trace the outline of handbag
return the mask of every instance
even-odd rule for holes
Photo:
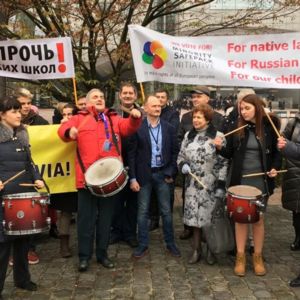
[[[232,227],[224,206],[219,205],[213,210],[211,224],[203,227],[203,232],[205,236],[208,248],[214,254],[219,254],[233,250],[235,246],[235,241]]]

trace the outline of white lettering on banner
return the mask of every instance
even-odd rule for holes
[[[129,34],[135,71],[138,82],[155,81],[178,84],[189,84],[237,86],[269,87],[280,88],[300,88],[300,64],[300,32],[262,35],[228,36],[210,36],[188,37],[169,36],[138,25],[129,25]]]
[[[71,42],[70,38],[63,37],[62,38],[27,40],[18,40],[0,41],[0,76],[29,79],[44,79],[67,78],[74,77],[74,67]]]

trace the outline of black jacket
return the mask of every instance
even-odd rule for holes
[[[282,203],[283,207],[289,210],[294,211],[300,213],[300,161],[293,159],[286,159],[286,167],[289,171],[283,176],[282,191]],[[300,143],[300,113],[294,119],[290,120],[283,131],[283,135],[289,140],[296,143]]]
[[[175,128],[176,132],[178,131],[180,120],[178,111],[177,111],[172,107],[168,105],[162,109],[160,117],[161,119],[166,121]]]
[[[239,134],[232,134],[227,137],[227,141],[226,146],[221,149],[220,154],[226,158],[231,159],[231,177],[229,182],[229,186],[240,185],[242,176],[242,169],[241,167],[243,162],[249,135],[249,130],[254,130],[251,125],[245,128],[245,138],[240,138]],[[257,139],[259,146],[260,144],[261,158],[261,163],[263,172],[267,172],[274,168],[278,171],[280,169],[282,164],[281,155],[277,148],[277,136],[267,118],[263,119],[264,127],[264,140]],[[272,194],[275,187],[275,183],[274,179],[269,177],[266,174],[264,177],[267,191],[270,196]],[[279,125],[279,119],[272,119],[278,122],[277,125]],[[236,124],[234,127],[236,128]]]
[[[4,182],[21,171],[25,170],[25,172],[20,176],[6,184],[4,188],[0,193],[0,200],[2,195],[29,192],[37,192],[31,187],[20,187],[18,183],[32,183],[36,180],[41,178],[38,172],[31,161],[31,157],[29,149],[28,137],[26,129],[22,126],[17,129],[14,133],[5,126],[0,123],[0,180]],[[2,222],[3,220],[3,211],[1,206],[0,211],[0,241],[4,239],[3,232]]]
[[[22,117],[22,124],[31,125],[47,125],[50,123],[42,117],[40,116],[32,110],[31,110],[27,116],[26,117]]]

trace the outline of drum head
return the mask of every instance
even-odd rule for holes
[[[233,195],[236,195],[242,197],[251,197],[255,198],[261,195],[262,195],[262,193],[258,188],[246,185],[235,185],[237,186],[232,186],[228,188],[228,192]]]
[[[111,181],[115,178],[116,178],[123,168],[123,166],[122,162],[118,159],[114,157],[108,157],[99,160],[93,163],[87,170],[85,174],[85,180],[87,184],[87,185],[94,186],[100,186]]]
[[[12,199],[23,199],[40,198],[48,198],[49,194],[47,193],[31,192],[27,192],[29,193],[25,193],[7,194],[2,196],[3,199],[11,200]]]

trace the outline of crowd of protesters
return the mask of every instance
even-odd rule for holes
[[[274,179],[281,167],[282,154],[287,156],[291,165],[296,165],[296,169],[288,170],[285,182],[289,182],[290,171],[299,180],[299,127],[297,122],[290,124],[279,140],[274,128],[280,129],[280,120],[266,109],[265,103],[253,90],[241,89],[237,97],[231,96],[224,98],[210,99],[210,88],[196,85],[182,101],[170,101],[168,90],[160,89],[145,98],[142,109],[137,103],[138,93],[134,84],[125,81],[120,87],[117,102],[112,109],[107,107],[104,93],[99,89],[92,89],[85,95],[79,97],[75,106],[68,103],[59,103],[54,111],[53,124],[60,124],[57,135],[65,142],[76,141],[77,149],[75,161],[76,184],[77,192],[51,195],[49,208],[50,228],[49,235],[60,240],[60,257],[68,258],[73,255],[69,242],[72,218],[76,212],[78,271],[87,272],[91,263],[95,246],[96,262],[107,268],[114,268],[116,264],[109,256],[109,245],[125,241],[133,250],[133,258],[140,259],[150,252],[149,231],[157,229],[161,218],[166,249],[173,257],[181,257],[181,253],[176,244],[173,225],[173,212],[175,181],[179,173],[183,180],[183,231],[178,238],[185,240],[192,238],[191,255],[187,258],[188,264],[195,264],[203,258],[210,264],[217,263],[217,258],[207,243],[206,257],[202,252],[202,246],[206,239],[203,227],[210,226],[216,205],[225,205],[226,190],[235,187],[241,194],[256,190],[258,195],[257,212],[259,218],[253,222],[232,218],[236,248],[231,250],[236,256],[234,272],[237,276],[245,276],[247,268],[245,247],[248,237],[252,238],[253,244],[252,260],[255,275],[262,276],[267,273],[263,257],[263,247],[265,234],[264,221],[268,200],[274,189]],[[27,89],[20,89],[15,95],[0,100],[0,146],[1,150],[0,173],[0,197],[4,199],[12,194],[23,194],[45,185],[32,161],[26,127],[49,124],[38,113],[37,109],[32,105],[32,95]],[[28,290],[37,290],[37,285],[31,281],[28,264],[39,263],[36,234],[22,234],[10,235],[5,222],[5,209],[0,209],[0,295],[3,288],[9,261],[14,270],[14,283],[17,287]],[[300,250],[299,211],[293,205],[285,205],[292,211],[296,237],[291,247],[292,251]],[[106,177],[110,174],[116,174],[117,180],[98,187],[94,176]],[[12,175],[25,169],[25,173],[15,180],[11,180]],[[283,188],[283,198],[290,197],[287,183]],[[291,286],[300,286],[300,276],[290,282]],[[20,186],[20,182],[32,183],[32,188]],[[180,118],[181,109],[189,110]],[[294,203],[299,203],[300,198],[293,197]],[[244,176],[257,173],[261,175],[250,177]],[[225,115],[219,113],[220,109],[225,111]],[[252,230],[248,233],[249,225]]]

